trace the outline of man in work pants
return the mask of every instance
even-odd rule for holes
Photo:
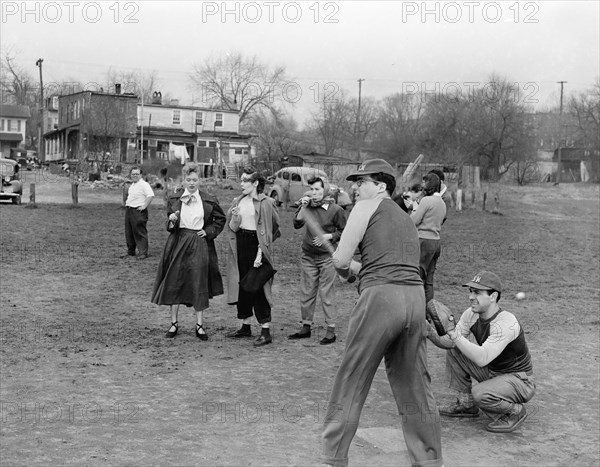
[[[147,209],[153,199],[154,194],[148,182],[142,179],[141,169],[137,167],[133,167],[129,173],[133,182],[128,191],[128,195],[126,200],[125,225],[125,234],[127,246],[127,254],[121,256],[123,258],[135,256],[137,245],[138,253],[137,258],[142,260],[148,258],[148,236],[146,227],[148,219],[148,213]]]
[[[345,351],[334,382],[323,430],[323,462],[335,466],[348,466],[348,451],[357,429],[361,411],[380,361],[385,358],[386,371],[402,422],[403,432],[412,465],[438,467],[443,464],[439,415],[430,385],[423,328],[425,324],[425,300],[423,287],[419,272],[419,241],[417,231],[411,219],[391,198],[395,185],[394,170],[385,160],[375,159],[365,162],[346,179],[354,182],[357,202],[350,215],[333,258],[335,269],[344,277],[358,275],[360,296],[350,318]],[[352,257],[358,246],[362,262],[353,261]]]

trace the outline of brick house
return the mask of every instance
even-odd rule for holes
[[[129,159],[128,152],[135,153],[136,116],[137,96],[130,94],[121,94],[117,91],[113,94],[91,91],[84,91],[58,97],[58,120],[57,129],[45,133],[46,162],[66,159],[91,160],[104,160],[106,153],[110,153],[110,159],[114,161],[125,161]]]

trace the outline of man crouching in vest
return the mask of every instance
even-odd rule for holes
[[[524,331],[515,316],[498,305],[502,291],[502,284],[497,274],[484,270],[463,286],[469,288],[470,307],[464,312],[456,325],[452,319],[443,319],[443,305],[432,299],[428,304],[428,316],[434,318],[439,313],[447,334],[441,338],[432,330],[428,337],[438,347],[447,348],[447,369],[449,373],[450,387],[458,391],[458,399],[453,405],[438,408],[441,415],[452,417],[477,417],[480,411],[492,420],[487,426],[487,431],[502,433],[512,432],[528,417],[524,404],[532,398],[536,389],[531,358],[525,339]],[[479,383],[472,386],[473,379]]]

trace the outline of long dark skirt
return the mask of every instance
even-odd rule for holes
[[[209,286],[209,254],[207,242],[204,238],[198,236],[196,231],[185,229],[179,229],[169,235],[160,261],[151,301],[158,305],[173,305],[182,304],[188,306],[193,306],[196,311],[200,311],[209,307],[209,298],[212,298]]]

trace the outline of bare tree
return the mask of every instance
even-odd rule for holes
[[[248,119],[249,123],[248,127],[250,131],[258,135],[254,141],[257,148],[258,157],[270,161],[276,161],[284,156],[295,153],[300,149],[301,145],[297,140],[296,136],[297,132],[297,124],[292,118],[284,114],[281,110],[275,109],[262,109],[253,113]]]
[[[2,58],[2,63],[0,67],[0,83],[2,95],[2,102],[20,105],[32,106],[39,107],[38,98],[39,86],[30,73],[26,71],[18,63],[16,59],[15,54],[11,48],[3,51]]]
[[[534,158],[534,143],[528,130],[526,122],[526,114],[528,110],[517,98],[518,90],[514,84],[497,75],[491,75],[488,82],[493,84],[493,92],[481,90],[475,96],[476,118],[471,121],[478,144],[478,151],[479,161],[490,178],[496,178],[507,172],[516,161]]]
[[[39,111],[40,107],[40,87],[34,77],[20,65],[12,48],[9,47],[3,50],[0,66],[0,86],[1,102],[9,104],[21,105],[29,107],[31,116],[27,124],[25,146],[30,149],[38,147],[38,129],[40,125],[41,116]],[[32,69],[35,67],[32,62]]]
[[[259,62],[256,57],[246,58],[239,51],[219,58],[209,60],[204,63],[194,65],[190,78],[195,88],[202,93],[202,100],[206,102],[211,106],[231,110],[239,110],[240,124],[255,110],[262,108],[272,109],[281,97],[282,86],[286,80],[284,67],[276,67],[272,69]]]
[[[86,140],[85,150],[88,154],[101,163],[107,162],[113,155],[120,150],[121,138],[129,138],[131,134],[135,134],[137,121],[136,112],[137,103],[135,99],[130,99],[123,97],[107,96],[100,94],[92,94],[88,104],[89,108],[85,114],[85,120],[82,125]]]
[[[388,154],[396,162],[403,162],[414,159],[415,146],[422,131],[422,120],[425,109],[425,103],[420,95],[409,95],[397,93],[386,97],[382,101],[378,113],[378,125],[375,131],[377,143],[381,151]]]
[[[593,87],[586,91],[573,96],[569,99],[567,108],[568,112],[575,123],[574,133],[573,137],[578,145],[588,148],[592,148],[596,149],[600,148],[600,79],[597,79]]]
[[[371,139],[378,124],[379,114],[379,103],[374,99],[368,96],[361,99],[360,115],[358,111],[358,99],[354,98],[350,99],[347,105],[349,122],[351,123],[347,129],[351,132],[347,136],[349,142],[354,141],[355,149],[360,150],[365,144],[369,146],[372,142]]]
[[[146,72],[138,70],[119,71],[109,67],[104,80],[104,91],[110,93],[114,93],[116,84],[121,84],[121,93],[132,93],[143,99],[144,103],[150,103],[152,99],[152,95],[154,91],[158,91],[159,81],[158,76],[156,71]]]
[[[336,99],[331,101],[323,100],[320,106],[320,110],[317,114],[313,114],[313,121],[314,129],[319,136],[323,145],[325,154],[332,155],[338,150],[347,146],[352,147],[352,143],[348,141],[353,133],[354,123],[352,119],[352,110],[346,98],[346,92],[342,89],[337,95]]]
[[[468,162],[482,166],[483,177],[495,179],[508,171],[518,161],[533,160],[535,156],[535,141],[528,125],[528,109],[518,101],[518,91],[512,82],[493,74],[489,79],[489,85],[468,96],[457,96],[452,99],[434,99],[428,101],[425,116],[425,130],[420,142],[423,152],[434,154],[443,161],[461,165]]]

